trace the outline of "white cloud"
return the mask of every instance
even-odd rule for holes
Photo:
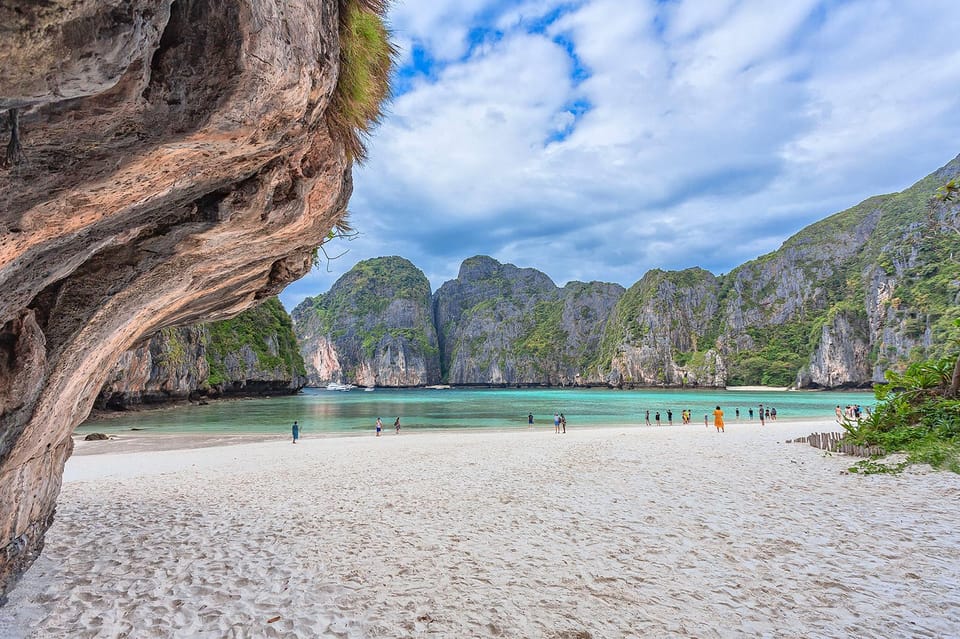
[[[422,47],[436,64],[424,74],[408,67],[403,93],[390,105],[391,114],[370,143],[370,164],[356,171],[352,218],[364,236],[349,244],[352,252],[334,265],[337,274],[315,274],[284,293],[288,305],[307,293],[320,293],[359,259],[400,253],[424,269],[435,286],[456,275],[460,261],[478,252],[546,271],[559,285],[572,278],[617,281],[628,286],[650,268],[706,267],[719,272],[774,248],[800,227],[876,193],[902,189],[958,153],[960,62],[952,2],[927,0],[905,3],[876,0],[842,2],[734,0],[708,2],[530,1],[445,1],[398,3],[390,15],[410,66],[413,46]]]

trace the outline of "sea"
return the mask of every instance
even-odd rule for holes
[[[735,424],[737,408],[742,422],[749,421],[748,409],[753,408],[756,422],[759,405],[776,408],[779,419],[833,418],[835,406],[859,405],[869,409],[875,402],[873,392],[706,390],[668,390],[451,388],[447,389],[377,389],[371,392],[358,388],[347,391],[307,389],[296,395],[265,398],[212,401],[206,405],[190,404],[159,410],[130,411],[110,419],[91,420],[78,427],[78,433],[100,432],[116,434],[134,429],[150,433],[251,434],[286,433],[294,420],[298,421],[304,433],[358,434],[373,431],[375,420],[380,416],[386,430],[392,430],[395,418],[400,417],[402,430],[510,429],[527,427],[528,414],[534,415],[535,427],[553,427],[553,413],[564,413],[569,428],[612,425],[645,427],[645,413],[649,409],[651,422],[659,410],[662,424],[667,424],[667,410],[673,410],[673,424],[680,424],[682,410],[691,409],[694,424],[698,424],[718,406],[724,410],[726,423]]]

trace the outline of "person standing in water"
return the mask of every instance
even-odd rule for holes
[[[396,434],[399,434],[400,430],[400,420],[399,416],[398,416],[395,421],[394,425],[396,432]]]
[[[650,411],[646,410],[645,418],[645,422],[647,426],[651,426],[650,417]]]
[[[299,437],[300,429],[297,421],[295,419],[292,426],[292,439],[294,444],[296,444]]]
[[[531,412],[528,415],[528,428],[532,428],[534,423],[534,418]]]
[[[375,426],[376,430],[376,436],[380,438],[383,426],[380,416],[376,420]]]
[[[723,412],[720,407],[721,406],[717,406],[713,413],[714,415],[714,424],[716,428],[717,432],[725,432],[724,427]]]
[[[560,418],[558,413],[555,413],[554,418],[555,430],[555,434],[559,434],[560,432]]]

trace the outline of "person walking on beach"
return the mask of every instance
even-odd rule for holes
[[[724,427],[723,412],[720,407],[721,406],[717,406],[713,413],[714,415],[714,424],[716,428],[717,432],[725,432]]]
[[[565,434],[566,430],[566,419],[563,413],[561,413],[560,416],[560,422],[562,430],[562,433]]]
[[[667,414],[668,424],[672,426],[672,418],[673,412],[672,414],[672,409],[667,409]]]
[[[709,425],[708,414],[706,414],[705,413],[704,418],[705,427],[709,428]]]
[[[398,416],[395,421],[394,425],[396,432],[396,434],[399,434],[401,426],[400,425],[400,420],[399,416]]]
[[[750,409],[749,407],[748,414],[749,420],[752,421],[754,413],[752,406]]]
[[[737,420],[738,422],[740,418],[740,411],[738,407],[735,410],[735,416]]]
[[[648,426],[652,425],[651,424],[650,419],[650,411],[646,409],[645,420],[645,424]]]
[[[661,420],[660,413],[658,410],[655,415],[655,422],[657,426],[661,426]]]
[[[558,434],[560,433],[560,419],[559,414],[555,413],[554,418],[555,429],[555,433]]]
[[[376,420],[375,426],[376,430],[376,436],[380,438],[382,430],[383,429],[383,425],[380,417],[379,416]]]
[[[760,425],[763,426],[765,425],[763,404],[760,404],[759,407],[758,414],[759,412],[759,417]]]
[[[837,405],[835,409],[836,420],[838,423],[842,423],[843,419],[843,414],[840,405]]]
[[[534,418],[531,412],[528,415],[528,428],[532,428],[534,423]]]
[[[292,439],[294,444],[296,444],[299,437],[300,431],[299,426],[297,421],[295,420],[292,426]]]

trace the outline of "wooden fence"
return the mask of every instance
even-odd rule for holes
[[[880,446],[862,446],[845,441],[845,434],[838,432],[832,432],[828,433],[814,433],[806,437],[802,437],[792,440],[792,443],[803,443],[805,442],[814,447],[824,450],[862,457],[870,457],[876,455],[882,455],[886,453]]]

